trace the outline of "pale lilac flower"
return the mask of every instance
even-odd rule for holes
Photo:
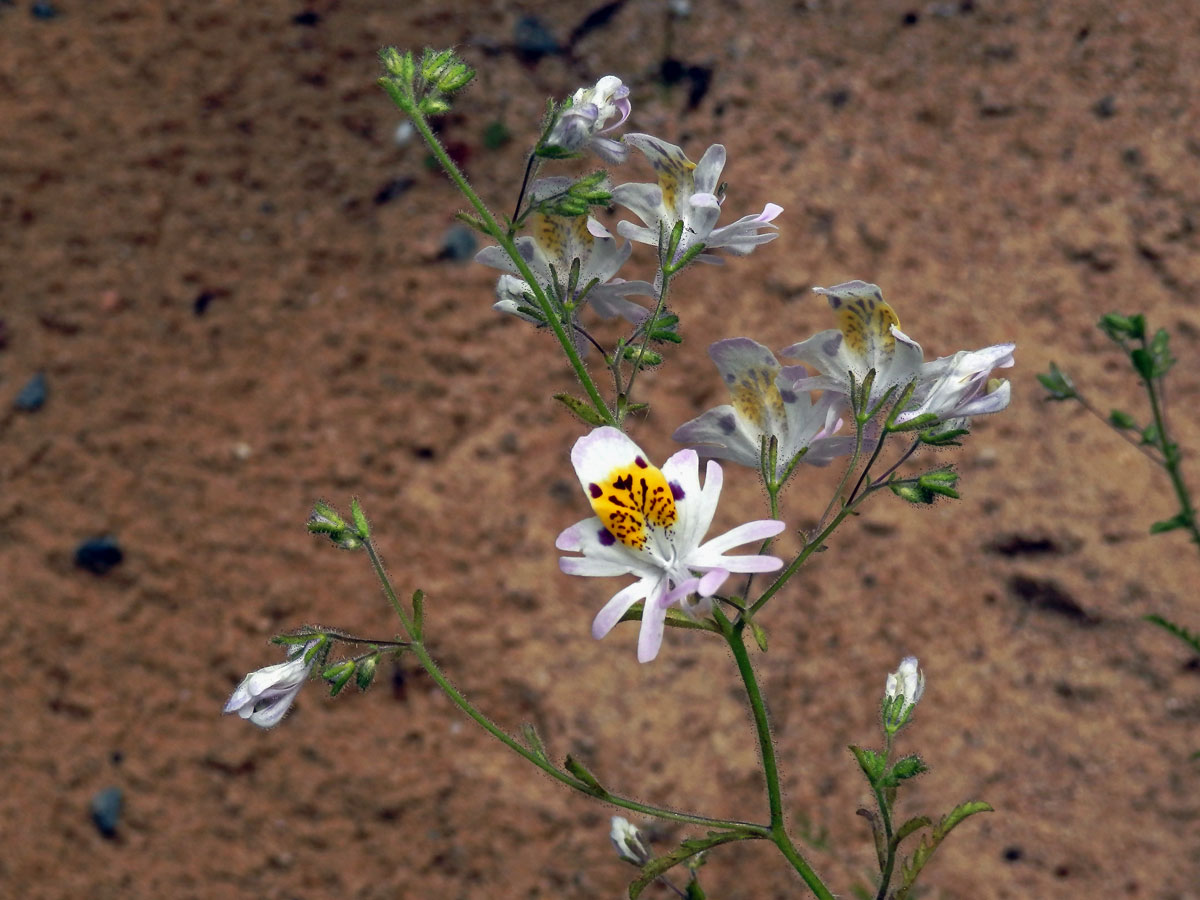
[[[715,407],[683,425],[674,432],[673,439],[692,446],[704,455],[729,460],[755,469],[760,465],[762,438],[774,436],[778,443],[776,477],[781,477],[795,456],[807,447],[802,462],[822,466],[853,450],[853,439],[833,436],[842,425],[840,414],[844,407],[844,397],[827,391],[814,404],[809,393],[793,391],[792,384],[808,373],[801,367],[782,367],[768,348],[748,338],[732,338],[714,343],[708,350],[730,393],[731,403]]]
[[[713,597],[731,573],[771,572],[783,567],[781,559],[763,555],[724,556],[726,550],[777,535],[786,526],[782,521],[764,520],[749,522],[701,544],[714,516],[722,484],[722,471],[718,463],[709,460],[703,488],[699,479],[699,459],[694,450],[683,450],[670,457],[660,470],[649,463],[647,457],[631,439],[614,427],[604,426],[577,440],[571,453],[572,463],[596,514],[564,530],[555,542],[558,550],[580,552],[582,556],[560,557],[560,568],[567,574],[586,576],[636,575],[637,581],[615,594],[596,616],[591,631],[597,639],[604,637],[636,602],[645,600],[638,646],[638,660],[645,663],[657,657],[663,638],[667,609],[676,603],[692,617],[709,613]]]
[[[1016,344],[1004,343],[973,351],[961,351],[925,364],[921,368],[918,386],[910,406],[897,417],[897,425],[926,414],[937,415],[938,421],[927,426],[941,431],[965,427],[971,417],[1001,411],[1008,406],[1011,396],[1011,386],[1007,379],[989,379],[992,369],[1014,366],[1013,352]]]
[[[860,281],[852,281],[829,288],[814,288],[815,292],[826,296],[832,309],[838,314],[840,328],[823,331],[806,340],[781,350],[781,356],[796,359],[816,370],[819,375],[797,379],[793,387],[797,391],[823,390],[849,395],[851,389],[851,373],[859,387],[870,370],[876,373],[868,404],[873,404],[891,387],[896,386],[901,390],[919,376],[923,360],[923,348],[900,330],[898,316],[884,300],[878,286]]]
[[[621,317],[636,325],[650,314],[647,309],[627,299],[628,295],[654,295],[653,287],[644,281],[627,281],[614,277],[633,251],[629,241],[621,245],[602,224],[589,216],[565,217],[535,213],[529,219],[530,234],[516,238],[517,249],[543,290],[556,304],[586,302],[603,318]],[[496,309],[536,321],[540,319],[521,312],[519,307],[538,308],[524,295],[533,291],[521,276],[514,261],[497,245],[479,250],[475,260],[506,272],[498,281]],[[542,179],[530,190],[534,199],[547,197],[569,185],[569,179]],[[571,268],[575,260],[579,260],[579,275],[573,291],[568,291]]]
[[[625,143],[640,149],[657,172],[658,184],[627,183],[615,187],[612,193],[614,202],[626,207],[641,219],[644,227],[625,221],[618,223],[618,232],[627,239],[657,247],[661,238],[668,239],[678,221],[685,224],[674,262],[692,245],[703,242],[706,251],[698,258],[708,262],[720,262],[720,258],[708,252],[719,249],[740,257],[749,253],[757,246],[778,237],[771,223],[783,208],[768,202],[762,213],[747,216],[721,228],[715,228],[721,209],[722,198],[717,193],[720,175],[726,160],[725,148],[720,143],[710,146],[698,163],[692,163],[679,147],[649,135],[633,133],[625,135]]]
[[[630,114],[629,88],[616,76],[609,75],[601,78],[594,87],[578,89],[572,96],[543,143],[573,153],[589,148],[608,163],[620,164],[627,158],[628,150],[620,141],[602,136],[624,123]],[[609,124],[614,117],[618,120]]]
[[[315,653],[305,662],[308,651],[320,642],[316,640],[302,645],[289,646],[288,658],[285,662],[265,667],[247,675],[234,691],[223,710],[225,714],[236,712],[243,718],[262,728],[269,728],[278,724],[288,710],[308,678],[319,653]]]
[[[613,816],[611,820],[610,839],[620,858],[637,866],[643,866],[650,860],[651,855],[641,839],[639,829],[623,817]]]

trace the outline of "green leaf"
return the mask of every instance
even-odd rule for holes
[[[907,837],[924,827],[928,827],[932,825],[932,820],[927,816],[918,816],[910,819],[897,828],[892,838],[892,847],[895,848]]]
[[[925,772],[927,768],[919,756],[911,755],[898,760],[885,775],[883,781],[885,785],[890,786],[898,785],[900,781],[915,777]]]
[[[1149,531],[1150,534],[1158,534],[1170,531],[1189,527],[1191,523],[1190,517],[1185,512],[1180,512],[1169,519],[1156,522],[1151,525]]]
[[[1200,655],[1200,633],[1194,633],[1173,622],[1157,614],[1144,615],[1145,620],[1159,626],[1188,644],[1196,653]]]
[[[568,755],[565,760],[564,766],[569,773],[589,788],[591,793],[597,796],[604,796],[608,793],[602,786],[592,773],[572,756]]]
[[[957,825],[970,816],[982,812],[994,811],[989,804],[979,801],[971,801],[958,806],[940,820],[930,833],[924,836],[913,855],[904,861],[901,866],[902,884],[895,894],[895,900],[908,900],[909,893],[920,873],[937,848],[945,838]]]
[[[521,726],[522,736],[530,750],[539,758],[548,762],[548,756],[544,743],[535,726],[531,723],[526,723]]]
[[[661,364],[663,360],[662,355],[657,352],[647,348],[643,352],[642,345],[630,345],[625,347],[623,355],[625,359],[634,362],[642,367],[653,366],[657,366]]]
[[[850,745],[851,750],[870,783],[874,785],[879,781],[886,768],[886,758],[875,751],[858,747],[854,745]]]
[[[689,882],[686,888],[686,900],[706,900],[706,894],[702,889],[698,881],[693,880]]]
[[[605,420],[594,408],[590,403],[566,393],[558,393],[552,396],[565,406],[577,417],[586,423],[595,426],[605,425]]]
[[[1109,424],[1120,430],[1129,430],[1137,428],[1136,422],[1130,414],[1120,410],[1114,409],[1110,412],[1109,419]]]
[[[1156,368],[1154,358],[1146,349],[1140,348],[1136,348],[1130,352],[1130,360],[1135,370],[1144,380],[1149,381],[1155,377]]]
[[[766,631],[755,619],[750,619],[748,623],[756,643],[761,652],[766,653],[768,649],[768,640]]]
[[[652,860],[643,867],[640,875],[629,887],[629,900],[636,900],[648,886],[672,868],[682,862],[697,854],[722,844],[738,841],[759,838],[760,835],[744,832],[729,831],[727,832],[709,832],[706,838],[691,839],[683,841],[680,847],[671,853]]]
[[[1145,320],[1143,315],[1124,316],[1116,314],[1105,314],[1099,322],[1098,327],[1113,340],[1120,343],[1127,339],[1140,340],[1145,336]]]
[[[1049,373],[1037,374],[1037,379],[1048,392],[1047,399],[1057,401],[1072,399],[1077,397],[1077,393],[1072,383],[1067,375],[1059,369],[1055,363],[1051,363]]]

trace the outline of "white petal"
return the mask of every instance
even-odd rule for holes
[[[584,491],[589,492],[589,485],[604,481],[617,467],[629,465],[639,458],[648,465],[648,457],[629,437],[615,427],[603,426],[578,439],[572,449],[571,459]]]
[[[698,561],[701,554],[706,558],[716,557],[728,550],[751,542],[762,541],[780,534],[787,526],[783,521],[766,519],[742,524],[700,546],[688,559],[688,564],[705,564]]]
[[[646,577],[624,588],[611,598],[593,619],[592,634],[594,638],[600,639],[606,636],[628,610],[637,602],[646,598],[655,587],[659,579]]]
[[[638,660],[642,663],[651,662],[657,655],[661,646],[665,628],[666,606],[665,599],[666,577],[653,587],[654,589],[644,604],[642,623],[638,643]]]
[[[693,173],[696,193],[715,193],[718,186],[720,175],[726,163],[726,151],[724,146],[720,144],[714,144],[707,149],[698,162]]]

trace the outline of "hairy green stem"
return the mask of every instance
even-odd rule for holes
[[[771,839],[771,829],[760,824],[715,818],[680,812],[643,803],[605,791],[599,794],[596,790],[523,744],[498,726],[469,701],[451,682],[429,653],[422,641],[414,639],[409,647],[422,667],[449,699],[465,714],[491,735],[513,751],[549,775],[567,786],[612,805],[656,818],[715,829],[742,832],[757,838]],[[371,564],[389,602],[409,636],[413,635],[412,621],[396,593],[373,542],[369,539],[364,542]]]
[[[754,718],[766,785],[770,818],[770,837],[819,900],[833,900],[833,896],[793,843],[787,832],[783,813],[782,794],[777,760],[766,706],[743,637],[745,624],[742,620],[735,624],[726,617],[719,607],[714,607],[714,616],[735,658]]]
[[[517,250],[514,240],[499,224],[487,206],[471,187],[462,172],[450,157],[430,127],[424,116],[400,86],[385,78],[380,82],[395,104],[408,115],[433,155],[450,179],[471,204],[491,236],[507,254],[530,289],[549,326],[555,335],[598,415],[608,424],[618,424],[587,370],[574,344],[573,338],[564,328],[528,264]]]

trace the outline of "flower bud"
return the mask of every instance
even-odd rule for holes
[[[905,657],[896,671],[888,675],[885,686],[885,696],[883,702],[883,718],[885,730],[893,734],[909,721],[916,704],[924,692],[924,677],[918,666],[917,657]]]

